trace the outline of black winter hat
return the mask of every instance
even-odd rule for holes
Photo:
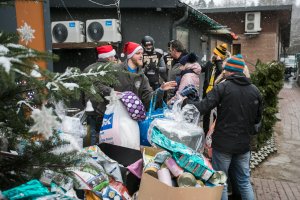
[[[195,53],[191,52],[193,53],[190,53],[182,57],[179,61],[180,64],[185,65],[187,63],[194,63],[198,61],[198,57]]]

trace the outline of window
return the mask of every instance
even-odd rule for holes
[[[241,44],[233,44],[233,48],[232,55],[241,54]]]
[[[181,41],[181,42],[185,48],[186,49],[188,50],[189,48],[189,30],[185,28],[181,27],[177,27],[176,30],[176,39],[180,41]]]

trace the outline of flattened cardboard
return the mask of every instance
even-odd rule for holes
[[[198,188],[192,187],[181,188],[177,187],[171,187],[161,182],[157,179],[145,173],[143,173],[138,196],[140,200],[220,200],[222,195],[223,187],[225,186],[205,187]]]
[[[126,167],[130,165],[143,157],[141,152],[137,150],[124,147],[111,144],[107,143],[102,143],[98,145],[101,150],[110,158],[117,161],[120,165],[121,164]]]

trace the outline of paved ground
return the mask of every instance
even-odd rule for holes
[[[294,83],[290,82],[285,84],[279,95],[280,98],[279,103],[279,112],[278,116],[281,120],[276,124],[275,131],[275,135],[277,143],[278,152],[270,157],[252,172],[254,187],[258,200],[270,199],[275,200],[277,199],[300,200],[300,88]]]
[[[256,195],[256,200],[299,200],[300,198],[300,185],[296,183],[280,181],[276,180],[267,179],[253,178],[252,180],[254,184],[253,188]]]

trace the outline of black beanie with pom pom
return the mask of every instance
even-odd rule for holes
[[[190,53],[182,57],[179,61],[180,64],[185,65],[187,63],[194,63],[198,61],[198,56],[194,53]]]

